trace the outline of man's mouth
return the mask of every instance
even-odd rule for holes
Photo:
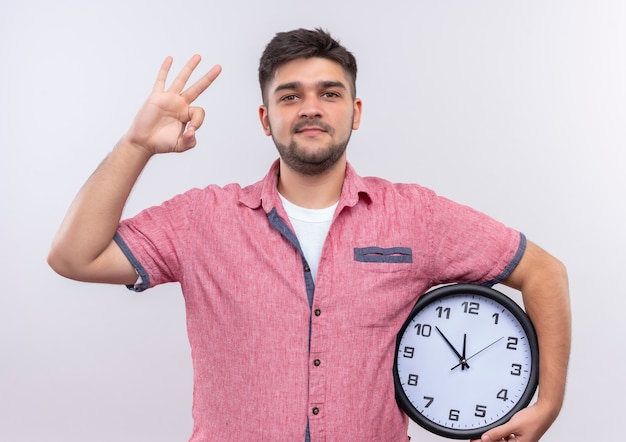
[[[302,122],[294,127],[294,133],[299,133],[307,135],[316,135],[321,133],[330,132],[330,127],[324,124],[317,123],[312,125],[311,122],[306,123]]]
[[[309,135],[314,135],[322,133],[326,131],[319,127],[315,127],[309,126],[310,127],[305,127],[297,130],[296,133],[299,133]]]

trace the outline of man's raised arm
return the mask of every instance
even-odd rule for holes
[[[187,82],[200,61],[200,56],[194,55],[174,80],[169,88],[165,89],[167,76],[172,64],[172,58],[168,57],[162,64],[151,94],[136,116],[128,131],[82,187],[72,204],[54,239],[48,258],[49,265],[60,275],[79,281],[133,284],[137,276],[132,266],[113,240],[124,207],[134,184],[152,155],[160,153],[181,152],[191,149],[196,145],[195,131],[202,125],[205,110],[190,105],[212,84],[222,70],[217,64],[194,84],[184,89]]]

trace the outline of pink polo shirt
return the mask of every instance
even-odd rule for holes
[[[116,240],[143,279],[137,291],[166,282],[179,282],[184,296],[194,372],[193,416],[194,426],[190,441],[304,441],[308,425],[311,442],[364,441],[407,441],[408,420],[395,403],[392,370],[396,334],[420,295],[434,285],[453,282],[494,283],[507,276],[520,260],[526,243],[522,234],[468,207],[451,202],[416,184],[392,184],[382,179],[359,177],[348,164],[342,194],[322,252],[315,285],[277,192],[278,161],[262,181],[244,188],[235,184],[194,189],[121,222]]]

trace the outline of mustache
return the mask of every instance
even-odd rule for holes
[[[292,129],[292,133],[294,134],[306,128],[312,127],[319,128],[326,132],[332,132],[332,127],[318,119],[312,119],[308,120],[302,121],[294,125]]]

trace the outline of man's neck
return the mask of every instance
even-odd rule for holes
[[[346,164],[346,160],[340,160],[329,170],[322,174],[311,176],[299,174],[288,167],[281,160],[280,165],[280,173],[278,181],[278,190],[281,195],[293,204],[306,208],[315,209],[319,209],[328,207],[336,203],[339,199],[342,189],[345,176]]]

